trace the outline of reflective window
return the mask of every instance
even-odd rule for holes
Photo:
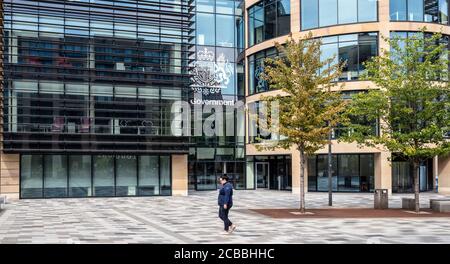
[[[143,196],[158,195],[160,192],[159,188],[160,184],[159,179],[159,156],[139,156],[139,180],[138,195]]]
[[[301,0],[301,29],[304,30],[340,24],[345,24],[361,22],[367,22],[376,21],[378,12],[377,8],[378,0]]]
[[[69,197],[86,197],[92,195],[91,178],[91,156],[87,155],[71,155],[68,160],[69,164]]]
[[[114,177],[114,157],[110,156],[94,156],[93,163],[93,196],[100,196],[98,197],[107,196],[114,196],[115,194],[114,188],[115,184]]]
[[[376,0],[358,0],[358,22],[365,22],[376,21],[377,19],[378,8],[377,5],[378,1]]]
[[[235,47],[235,42],[234,38],[235,34],[234,29],[235,31],[235,20],[234,16],[222,15],[216,15],[216,32],[219,32],[216,37],[216,42],[217,46],[231,47]]]
[[[331,171],[332,175],[332,187],[333,191],[342,192],[371,192],[374,188],[374,154],[334,154],[332,157],[332,167]],[[328,155],[324,154],[315,155],[308,158],[308,191],[328,191]]]
[[[20,193],[21,198],[39,198],[43,197],[43,155],[22,155],[20,164],[21,168],[20,170],[21,174],[21,195]]]
[[[424,1],[422,0],[409,0],[408,3],[408,20],[411,21],[423,21],[423,7]]]
[[[116,157],[116,196],[135,196],[137,188],[137,157],[130,155],[120,155]]]
[[[314,28],[318,27],[319,14],[318,9],[318,4],[319,0],[302,0],[301,3],[301,25],[303,30]]]
[[[249,31],[248,35],[249,39],[249,46],[252,46],[266,40],[290,33],[290,1],[286,0],[264,0],[254,5],[248,9]]]
[[[390,0],[390,15],[391,21],[421,21],[435,23],[448,24],[448,0]]]
[[[212,14],[208,14],[198,13],[196,16],[196,23],[197,27],[196,32],[196,40],[198,45],[215,45],[215,22],[214,15]]]
[[[99,197],[128,196],[171,195],[171,160],[169,156],[104,155],[21,155],[20,184],[21,182],[20,197],[24,198],[80,197],[99,196]]]
[[[333,25],[337,24],[338,20],[337,19],[337,11],[338,1],[336,0],[319,0],[319,26],[322,27]]]
[[[376,56],[378,53],[378,33],[361,33],[359,34],[352,34],[329,37],[325,37],[322,39],[323,43],[321,47],[322,55],[322,59],[330,58],[336,55],[334,62],[340,61],[344,63],[344,66],[342,74],[339,79],[341,81],[348,81],[358,79],[359,75],[364,71],[363,63],[370,58]]]
[[[357,7],[357,0],[339,0],[338,5],[338,23],[340,24],[353,23],[357,22],[358,18]]]

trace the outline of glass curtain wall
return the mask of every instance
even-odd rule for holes
[[[449,21],[448,17],[449,11],[448,0],[390,0],[390,17],[391,21],[414,21],[435,23],[444,24],[448,25]]]
[[[301,30],[307,30],[322,27],[344,24],[368,22],[373,22],[378,20],[378,1],[374,0],[301,0]]]
[[[321,55],[321,59],[325,60],[331,57],[336,56],[332,63],[345,62],[342,74],[337,81],[346,81],[357,80],[364,71],[364,67],[363,63],[373,56],[377,56],[378,52],[378,33],[372,32],[364,33],[340,35],[325,37],[322,38]],[[249,94],[253,94],[268,91],[270,88],[266,81],[262,79],[261,75],[264,71],[264,58],[280,56],[274,47],[269,49],[257,52],[249,56],[249,67],[248,74]]]
[[[290,30],[290,0],[264,0],[248,8],[249,33],[248,31],[249,46],[251,46],[276,37],[289,34]]]
[[[5,65],[4,128],[4,149],[9,150],[35,151],[40,150],[78,150],[89,152],[93,150],[116,151],[129,150],[147,152],[156,148],[161,151],[181,148],[175,143],[186,142],[187,138],[175,138],[170,132],[170,105],[175,100],[187,100],[189,85],[188,58],[189,4],[187,0],[141,1],[34,1],[28,0],[18,1],[6,0],[4,14],[4,61]],[[158,146],[145,143],[154,140],[165,142],[166,146]],[[109,144],[115,141],[125,144]],[[38,139],[41,143],[35,144]]]
[[[189,188],[199,190],[212,190],[217,188],[217,178],[225,172],[237,189],[245,188],[245,178],[244,164],[245,146],[244,115],[242,110],[234,110],[227,113],[233,105],[237,105],[239,101],[245,101],[244,78],[244,64],[240,56],[244,49],[244,20],[242,10],[245,2],[239,0],[197,0],[194,27],[196,36],[193,42],[195,46],[195,55],[193,64],[191,90],[189,94],[190,102],[192,107],[193,133],[190,140],[193,145],[189,150]],[[210,122],[210,128],[216,133],[207,135],[203,126],[207,120],[214,119],[216,115],[222,117],[223,131],[215,128],[219,126],[218,121]],[[195,116],[195,111],[202,112]],[[202,126],[199,133],[198,124]],[[195,122],[200,120],[204,123]]]
[[[20,172],[21,182],[20,198],[87,197],[93,196],[97,197],[171,195],[171,156],[99,155],[52,155],[21,155],[21,168]]]

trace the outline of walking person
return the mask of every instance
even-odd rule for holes
[[[218,197],[219,213],[219,217],[224,223],[224,230],[223,234],[230,234],[236,229],[236,225],[235,225],[229,220],[228,215],[231,208],[233,204],[233,198],[232,200],[233,192],[233,187],[231,183],[230,184],[229,179],[227,175],[222,175],[219,179],[221,186]]]

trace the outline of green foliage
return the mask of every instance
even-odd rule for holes
[[[450,149],[449,139],[445,139],[444,134],[450,130],[450,88],[448,80],[448,52],[445,45],[441,42],[442,34],[435,34],[425,37],[425,27],[422,32],[406,39],[395,37],[389,39],[383,38],[390,44],[390,50],[383,50],[381,55],[373,58],[365,63],[366,72],[362,77],[376,84],[379,89],[355,95],[347,108],[346,115],[364,117],[371,121],[380,123],[380,135],[367,135],[368,126],[352,124],[348,124],[353,132],[344,138],[345,141],[355,141],[362,145],[382,147],[393,153],[397,153],[414,162],[418,162],[434,156],[449,153]]]
[[[341,114],[344,108],[345,104],[338,92],[329,92],[335,84],[333,83],[341,73],[342,65],[332,65],[333,57],[321,62],[320,57],[321,53],[320,49],[321,41],[317,39],[312,39],[312,35],[310,34],[304,38],[296,41],[290,37],[284,45],[276,44],[278,50],[282,56],[272,59],[265,59],[265,70],[263,77],[270,85],[270,90],[282,90],[275,96],[265,96],[260,100],[269,104],[276,100],[279,104],[279,129],[278,133],[287,137],[271,145],[257,145],[257,148],[269,149],[280,148],[287,149],[295,145],[301,152],[307,155],[312,155],[326,144],[328,136],[332,128],[344,121],[345,117]]]

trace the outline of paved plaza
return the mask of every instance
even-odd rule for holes
[[[413,218],[355,219],[274,219],[251,211],[248,209],[267,208],[296,208],[298,204],[298,196],[290,193],[281,191],[255,190],[257,191],[235,191],[235,204],[229,216],[238,227],[234,234],[228,235],[220,234],[222,223],[217,216],[216,191],[192,192],[186,197],[152,197],[25,200],[13,200],[6,204],[4,211],[0,212],[0,243],[450,243],[450,218]],[[373,207],[373,194],[341,194],[334,194],[334,208],[345,207],[358,208]],[[307,193],[307,208],[327,208],[327,193]],[[412,197],[412,194],[399,194],[390,196],[390,207],[400,207],[402,197]],[[432,193],[423,193],[421,197],[421,206],[428,207],[430,198],[445,197]]]

